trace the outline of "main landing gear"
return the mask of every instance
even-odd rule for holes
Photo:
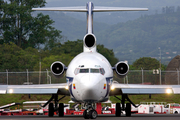
[[[58,95],[57,94],[53,94],[51,98],[49,99],[47,103],[42,106],[43,107],[45,107],[48,103],[49,105],[49,112],[48,116],[51,117],[55,116],[54,115],[54,112],[58,111],[59,115],[58,113],[59,117],[63,117],[64,115],[64,104],[63,103],[59,103],[59,106],[58,103],[59,101],[65,97],[66,96],[64,96],[58,100]],[[49,102],[53,101],[54,98],[54,104]]]
[[[92,104],[88,104],[87,106],[86,104],[86,108],[89,108],[87,109],[83,112],[83,117],[86,119],[96,119],[98,115],[96,110],[93,109]]]
[[[116,96],[113,97],[115,97],[121,101],[122,106],[121,107],[120,103],[116,103],[116,114],[115,112],[116,117],[120,117],[121,116],[121,112],[124,111],[125,111],[127,117],[130,117],[131,115],[131,104],[135,107],[139,107],[135,105],[129,98],[127,94],[123,94],[122,97],[122,99],[120,99]],[[125,101],[129,101],[131,103],[126,103],[126,107],[125,105]]]

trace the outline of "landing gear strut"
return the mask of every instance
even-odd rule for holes
[[[54,107],[53,103],[50,103],[49,106],[49,115],[48,113],[49,117],[53,117],[54,115]]]
[[[122,97],[122,99],[120,99],[116,96],[113,97],[115,97],[121,101],[122,106],[121,107],[120,103],[116,103],[116,114],[115,112],[116,117],[120,117],[121,115],[122,110],[126,112],[126,116],[129,117],[131,116],[131,104],[135,107],[139,107],[135,105],[129,98],[127,94],[123,94]],[[131,103],[126,103],[126,108],[125,105],[125,101],[129,101]]]
[[[120,117],[121,115],[121,108],[120,103],[116,103],[116,114],[115,112],[116,117]]]
[[[58,95],[57,94],[53,94],[51,98],[49,99],[47,103],[46,103],[41,107],[44,107],[49,104],[49,114],[48,115],[49,117],[53,117],[54,116],[54,112],[57,111],[58,111],[59,115],[59,117],[63,117],[64,115],[64,104],[62,103],[59,104],[59,108],[58,106],[58,102],[65,97],[66,96],[64,96],[58,100]],[[53,101],[54,98],[54,102],[55,104],[49,102]]]
[[[89,109],[86,109],[83,113],[83,117],[86,119],[90,119],[88,118],[92,119],[96,119],[98,115],[96,109],[95,111],[92,107],[92,104],[89,104],[85,106]]]

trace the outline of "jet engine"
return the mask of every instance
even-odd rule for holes
[[[117,63],[114,68],[116,72],[119,76],[120,77],[125,77],[127,74],[129,70],[129,64],[128,66],[127,62],[123,61],[121,61]]]
[[[62,75],[66,69],[65,65],[62,63],[58,61],[57,61],[53,63],[52,62],[50,69],[54,76],[58,77],[62,76]]]
[[[84,37],[83,41],[84,45],[83,44],[84,48],[84,52],[96,52],[96,38],[94,34],[86,34]]]
[[[96,42],[96,39],[94,35],[92,34],[87,34],[86,36],[85,34],[84,40],[84,44],[87,48],[91,48],[95,46]]]

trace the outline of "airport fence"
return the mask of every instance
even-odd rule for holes
[[[144,84],[161,85],[159,84],[166,85],[179,85],[180,81],[180,71],[168,71],[150,70],[130,70],[127,76],[123,78],[119,78],[115,73],[114,76],[114,80],[118,81],[119,83],[130,84]],[[1,84],[7,85],[5,84],[12,85],[33,84],[45,84],[62,83],[66,82],[66,80],[65,75],[60,78],[54,77],[52,73],[49,71],[40,71],[42,72],[36,71],[29,71],[27,70],[23,72],[7,72],[9,71],[4,72],[0,72],[0,84],[3,85]]]

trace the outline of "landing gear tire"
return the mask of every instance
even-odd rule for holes
[[[87,108],[83,113],[84,120],[85,119],[89,119],[89,115],[87,113]]]
[[[60,102],[58,110],[59,114],[59,117],[64,117],[64,105],[65,104],[61,103]]]
[[[130,103],[126,103],[126,107],[125,112],[126,112],[126,116],[129,117],[131,116],[131,104]]]
[[[89,118],[94,119],[96,119],[98,115],[96,110],[91,110],[89,113]]]
[[[54,115],[54,107],[53,103],[50,103],[49,106],[49,114],[48,112],[49,117],[53,117]]]
[[[116,110],[115,115],[116,117],[120,117],[121,115],[121,108],[120,103],[116,103]]]

